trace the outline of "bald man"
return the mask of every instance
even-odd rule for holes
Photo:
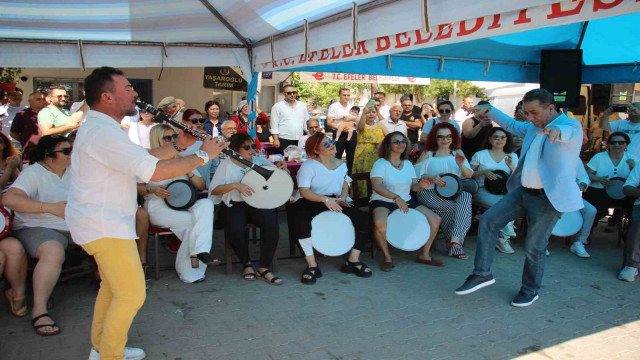
[[[403,112],[401,105],[392,105],[389,112],[389,117],[381,121],[381,122],[390,133],[396,131],[402,132],[407,137],[407,126],[405,122],[399,119]]]
[[[465,97],[463,100],[462,107],[455,112],[453,116],[453,120],[459,125],[458,128],[461,128],[463,123],[466,119],[473,117],[467,113],[467,109],[468,109],[474,106],[474,99],[471,97]]]

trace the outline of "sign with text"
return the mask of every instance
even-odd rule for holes
[[[341,73],[321,72],[300,72],[300,81],[305,82],[326,82],[349,83],[363,83],[386,84],[398,84],[421,85],[430,85],[430,78],[403,77],[397,76],[375,75]]]
[[[247,82],[243,77],[230,67],[204,67],[203,88],[235,91],[247,91]]]

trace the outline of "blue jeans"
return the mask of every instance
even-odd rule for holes
[[[506,195],[482,215],[479,225],[473,274],[485,276],[491,274],[490,270],[497,240],[501,229],[509,222],[526,216],[528,223],[528,228],[525,240],[525,262],[523,271],[521,291],[530,294],[537,294],[541,286],[546,258],[546,250],[551,232],[561,213],[556,210],[544,194],[534,195],[527,192],[523,187],[519,187]]]

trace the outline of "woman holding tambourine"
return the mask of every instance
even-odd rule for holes
[[[620,132],[614,132],[609,135],[606,142],[607,146],[607,151],[598,153],[587,163],[586,168],[591,183],[586,191],[583,195],[584,199],[593,205],[598,210],[594,222],[594,227],[598,221],[608,214],[608,210],[616,200],[611,198],[607,193],[607,187],[613,187],[623,184],[636,164],[636,157],[626,151],[631,139],[626,133]],[[624,199],[621,203],[630,211],[634,200]]]
[[[417,192],[424,189],[433,182],[428,179],[422,179],[418,181],[414,167],[408,159],[408,139],[402,132],[392,132],[385,137],[378,149],[379,160],[374,163],[370,176],[373,189],[369,205],[374,219],[374,236],[384,255],[384,261],[380,269],[388,273],[394,267],[389,250],[386,237],[387,231],[387,220],[390,213],[398,209],[406,213],[410,207],[423,213],[429,223],[431,232],[426,243],[421,249],[421,254],[417,257],[416,262],[434,266],[444,266],[442,262],[430,256],[429,252],[432,244],[438,232],[441,220],[439,216],[424,206],[420,205],[415,199],[411,198],[411,191]]]
[[[518,161],[518,156],[512,152],[513,148],[513,140],[511,134],[500,127],[492,127],[487,133],[483,149],[474,154],[471,161],[471,166],[474,171],[473,177],[477,180],[480,187],[477,193],[473,195],[473,203],[478,206],[487,209],[499,201],[506,193],[506,184],[509,176],[516,169]],[[509,222],[500,232],[500,236],[496,245],[496,249],[503,253],[510,254],[515,253],[509,242],[510,237],[515,237],[515,232],[513,222]]]
[[[368,214],[352,206],[347,201],[351,179],[347,174],[347,167],[345,163],[335,158],[336,150],[335,141],[321,133],[316,133],[308,138],[305,144],[308,160],[303,163],[297,174],[298,191],[294,197],[295,202],[290,213],[295,215],[289,221],[294,221],[296,234],[308,265],[301,276],[301,282],[305,284],[314,284],[317,278],[321,277],[322,273],[315,259],[311,239],[311,221],[317,215],[328,210],[344,214],[350,219],[355,231],[355,243],[340,271],[353,273],[361,277],[368,277],[372,274],[367,265],[359,261],[360,254],[369,238],[371,227],[371,220]]]
[[[446,187],[446,183],[440,175],[447,174],[452,174],[460,178],[472,178],[473,171],[460,148],[460,137],[456,128],[451,123],[438,123],[431,130],[427,136],[425,144],[425,149],[415,165],[416,175],[420,178],[429,179],[434,183],[418,193],[418,201],[442,217],[442,223],[440,227],[447,240],[448,255],[460,259],[468,258],[462,248],[465,236],[471,225],[471,194],[463,190],[457,196],[449,199],[439,196],[435,187]]]
[[[191,173],[176,178],[155,182],[151,181],[146,184],[138,183],[138,193],[144,197],[144,207],[149,213],[151,223],[160,227],[168,227],[182,241],[177,254],[175,265],[179,277],[183,282],[192,283],[204,281],[207,266],[219,263],[211,258],[210,251],[212,246],[213,226],[213,202],[208,199],[197,200],[192,206],[184,210],[171,209],[164,199],[170,196],[167,186],[177,180],[189,181],[197,190],[205,190],[205,181],[195,169]],[[152,127],[150,134],[150,144],[152,149],[171,143],[177,134],[173,128],[167,125],[162,124]]]
[[[257,279],[264,281],[271,285],[282,285],[282,280],[274,275],[270,269],[272,265],[272,260],[276,250],[279,237],[279,226],[275,209],[260,209],[252,207],[242,198],[253,195],[254,191],[250,186],[241,183],[242,178],[250,169],[244,164],[233,158],[227,158],[221,162],[212,179],[209,188],[209,192],[212,196],[215,204],[223,203],[222,213],[225,229],[225,235],[244,267],[242,274],[243,279],[249,281]],[[229,148],[247,160],[259,166],[273,167],[272,163],[265,159],[254,156],[256,145],[250,135],[243,133],[238,133],[230,137]],[[255,223],[260,229],[260,259],[257,275],[251,262],[245,233],[246,223]],[[286,171],[286,163],[280,161],[277,166]]]

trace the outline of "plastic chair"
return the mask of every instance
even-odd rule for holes
[[[162,235],[168,235],[173,234],[169,228],[165,228],[157,227],[153,225],[150,225],[149,230],[149,234],[152,234],[154,237],[154,250],[155,254],[154,263],[154,276],[155,280],[159,280],[159,273],[160,269],[159,260],[159,237]]]

